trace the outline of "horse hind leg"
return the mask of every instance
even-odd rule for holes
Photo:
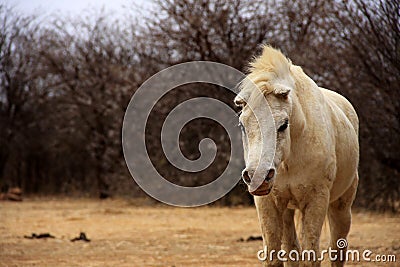
[[[351,207],[353,203],[356,193],[358,182],[358,175],[357,173],[353,183],[347,191],[338,199],[330,204],[328,210],[328,215],[330,230],[330,244],[331,248],[338,251],[336,260],[331,262],[331,266],[339,267],[344,265],[345,261],[346,254],[347,248],[347,242],[344,247],[344,241],[340,245],[340,250],[337,243],[339,239],[346,239],[348,234],[350,230],[351,222]],[[340,259],[340,255],[343,255],[342,260]]]

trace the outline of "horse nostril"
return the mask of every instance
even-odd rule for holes
[[[242,179],[243,179],[245,183],[249,185],[251,182],[251,177],[250,179],[249,172],[246,170],[244,170],[242,174]]]
[[[269,181],[273,178],[275,174],[275,170],[274,169],[270,169],[267,174],[265,180],[266,181],[268,182]]]

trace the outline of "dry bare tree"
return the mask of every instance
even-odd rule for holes
[[[65,129],[73,130],[74,135],[82,135],[86,140],[84,145],[90,155],[100,194],[105,197],[109,194],[111,181],[110,177],[116,170],[117,166],[121,167],[121,139],[120,134],[123,115],[131,94],[132,88],[137,87],[135,76],[134,52],[130,48],[132,37],[128,40],[119,22],[110,23],[104,14],[99,14],[93,24],[88,20],[68,22],[62,19],[57,19],[52,23],[58,27],[47,30],[41,55],[46,63],[48,73],[52,73],[55,86],[53,88],[59,95],[58,104],[63,110],[64,119],[71,123],[64,125]]]
[[[7,167],[14,171],[15,181],[16,185],[21,186],[22,174],[18,173],[23,167],[29,172],[41,173],[35,166],[39,165],[40,158],[43,154],[40,146],[38,148],[34,143],[40,142],[40,135],[42,130],[40,120],[44,114],[41,111],[41,105],[46,97],[47,88],[39,82],[44,77],[40,68],[37,45],[39,36],[38,32],[39,26],[35,16],[23,16],[4,4],[0,4],[0,117],[0,180],[6,180],[5,173]],[[13,168],[8,165],[19,165]]]

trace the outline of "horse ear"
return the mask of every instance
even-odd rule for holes
[[[274,88],[274,94],[279,97],[281,97],[285,99],[287,98],[291,90],[292,89],[287,86],[283,85],[275,85]]]

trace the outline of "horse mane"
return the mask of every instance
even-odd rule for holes
[[[249,64],[247,77],[239,83],[239,89],[240,91],[239,96],[243,99],[248,99],[248,98],[254,89],[254,83],[265,95],[273,92],[279,94],[282,90],[294,88],[293,80],[290,74],[291,61],[278,50],[268,45],[263,45],[263,50],[260,56],[254,58]]]

